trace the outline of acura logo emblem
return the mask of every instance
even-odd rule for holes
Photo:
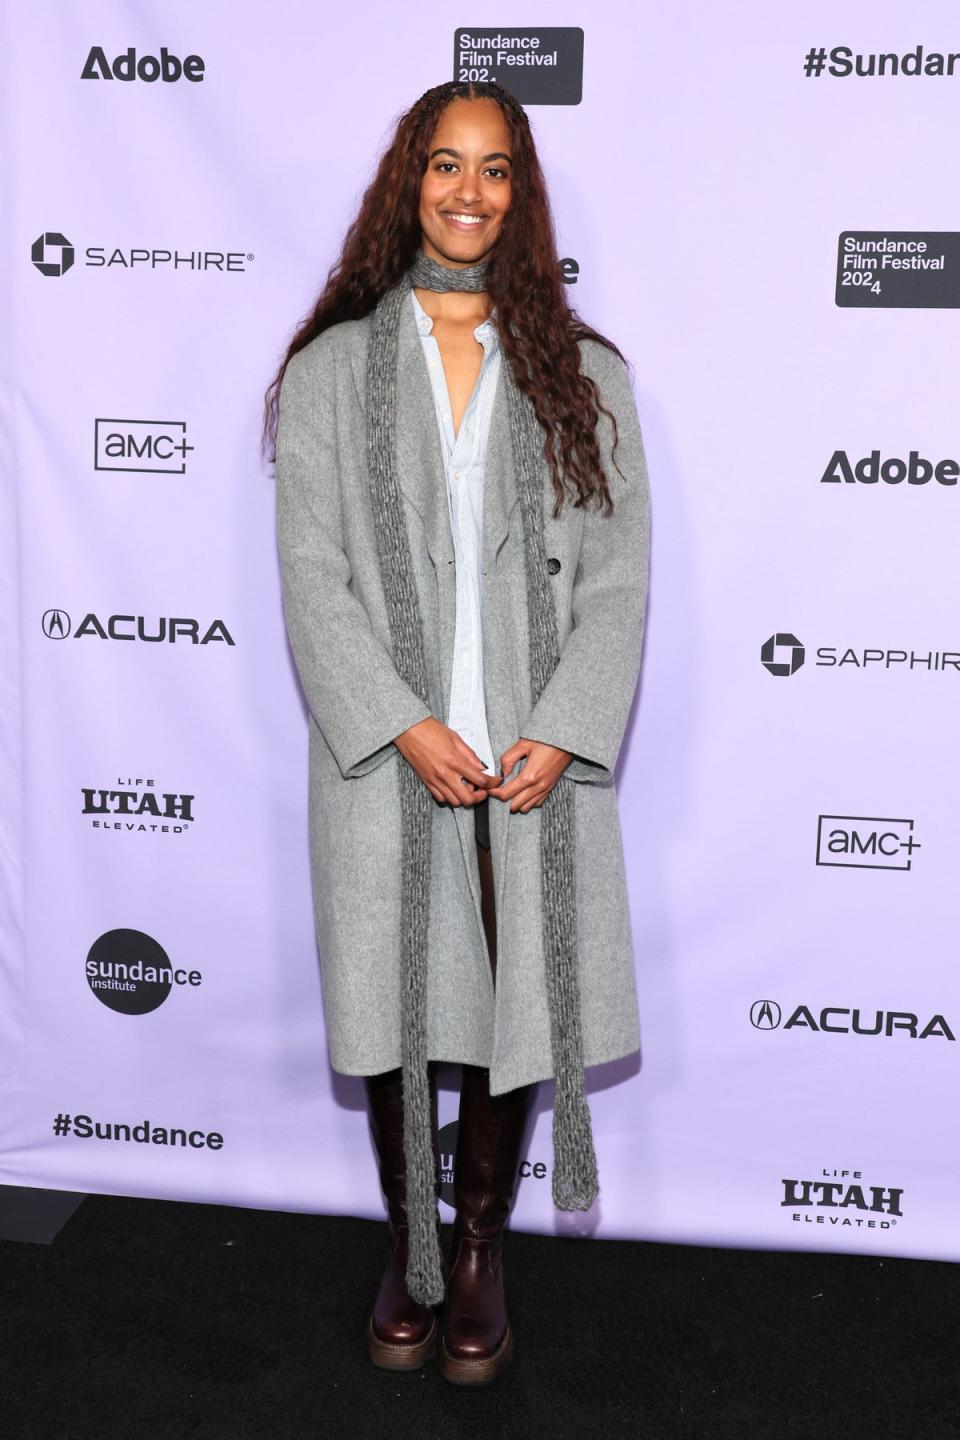
[[[761,1000],[753,1003],[750,1012],[751,1022],[755,1028],[770,1030],[778,1028],[781,1022],[781,1007],[777,1002],[769,1000]]]
[[[57,608],[45,611],[42,620],[43,633],[47,638],[60,639],[67,638],[71,631],[71,621],[68,612]]]

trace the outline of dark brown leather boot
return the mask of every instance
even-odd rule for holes
[[[380,1181],[387,1204],[391,1253],[368,1324],[367,1333],[368,1352],[374,1364],[388,1370],[407,1370],[419,1368],[435,1351],[438,1323],[434,1309],[422,1306],[408,1295],[405,1278],[408,1250],[403,1123],[402,1071],[397,1070],[365,1078],[370,1126],[378,1158]],[[434,1152],[436,1159],[436,1195],[440,1194],[439,1145],[436,1065],[429,1066],[429,1074]]]
[[[537,1087],[534,1083],[495,1097],[489,1095],[489,1070],[464,1065],[454,1175],[456,1206],[445,1323],[439,1362],[445,1378],[459,1384],[478,1385],[489,1383],[507,1367],[513,1355],[513,1339],[506,1308],[502,1263],[503,1230],[515,1193],[523,1137]]]

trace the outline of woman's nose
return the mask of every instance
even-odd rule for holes
[[[457,201],[466,204],[472,204],[479,200],[480,194],[478,180],[465,172],[461,177],[457,192]]]

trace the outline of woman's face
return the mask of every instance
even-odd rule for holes
[[[491,99],[456,99],[443,110],[429,145],[427,167],[422,179],[419,216],[424,254],[438,262],[456,266],[472,265],[485,257],[497,241],[511,198],[511,147],[509,130],[501,107]]]

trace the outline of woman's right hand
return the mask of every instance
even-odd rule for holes
[[[501,783],[501,776],[486,774],[482,761],[458,734],[431,715],[410,727],[395,739],[394,743],[401,754],[410,764],[438,802],[454,805],[473,805],[483,799],[487,791]]]

